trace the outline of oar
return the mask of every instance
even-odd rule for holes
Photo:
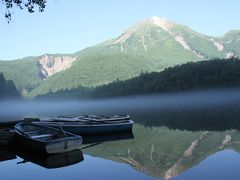
[[[61,132],[62,132],[65,137],[68,137],[60,124],[58,123],[59,128]]]
[[[90,147],[91,147],[101,144],[101,142],[97,143],[95,143],[88,145],[87,145],[78,149],[82,150]]]

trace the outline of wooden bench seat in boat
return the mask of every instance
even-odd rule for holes
[[[27,131],[29,132],[25,132],[25,134],[29,135],[29,136],[41,134],[40,133],[39,131]]]
[[[33,139],[46,138],[50,138],[56,136],[55,134],[42,134],[40,135],[36,135],[30,137]]]

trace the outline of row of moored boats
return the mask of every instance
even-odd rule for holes
[[[30,123],[28,118],[23,122],[16,124],[14,128],[16,139],[20,144],[27,148],[31,148],[31,149],[49,154],[62,153],[71,151],[80,148],[82,144],[83,140],[81,135],[97,134],[104,133],[113,133],[127,131],[132,131],[133,122],[128,115],[102,116],[88,116],[70,117],[66,117],[60,116],[55,118],[41,119],[31,119]]]

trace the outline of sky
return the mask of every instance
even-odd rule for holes
[[[17,8],[13,10],[12,21],[8,24],[4,16],[5,9],[0,6],[0,60],[11,60],[21,58],[27,56],[38,56],[47,53],[72,53],[112,38],[118,37],[125,30],[131,26],[147,18],[154,16],[164,17],[168,19],[187,26],[196,31],[208,35],[217,36],[221,36],[228,31],[234,29],[240,29],[240,14],[239,9],[240,5],[240,1],[236,0],[203,0],[199,1],[191,0],[48,0],[46,10],[42,13],[38,13],[30,14]]]

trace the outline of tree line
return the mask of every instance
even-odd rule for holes
[[[124,96],[140,94],[146,94],[163,93],[183,91],[199,90],[206,89],[215,88],[219,88],[240,87],[240,59],[214,59],[208,61],[190,62],[182,65],[178,65],[173,67],[168,68],[161,72],[146,73],[132,79],[124,81],[116,81],[107,85],[101,86],[93,90],[92,95],[94,97],[103,97]]]
[[[163,93],[176,92],[198,90],[218,88],[240,87],[240,59],[214,59],[212,60],[195,62],[191,62],[184,64],[168,68],[161,72],[144,73],[137,77],[127,80],[122,81],[116,80],[115,82],[94,88],[81,87],[72,89],[63,90],[56,92],[50,92],[47,94],[38,97],[49,97],[49,96],[58,98],[65,97],[94,98],[104,98],[109,97],[128,96],[133,95],[152,94]]]
[[[20,97],[20,94],[15,85],[13,81],[11,80],[6,80],[3,74],[4,73],[0,73],[0,98],[11,98]]]

